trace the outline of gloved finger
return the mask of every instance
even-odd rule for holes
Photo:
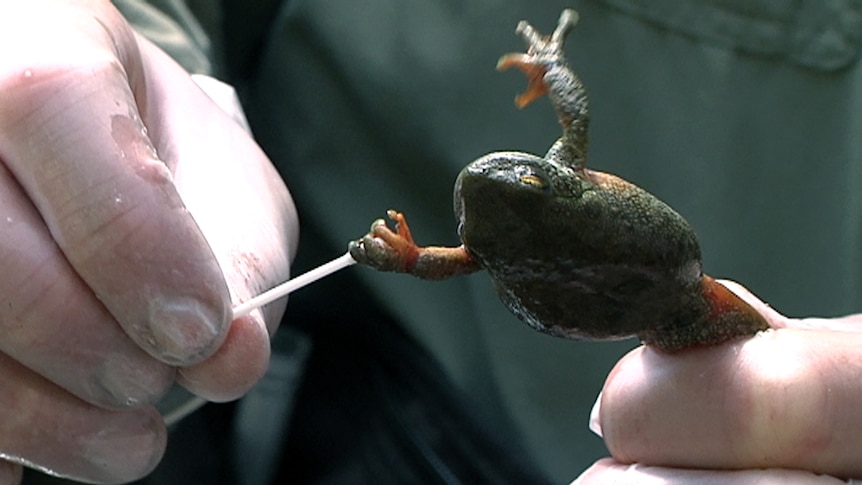
[[[0,145],[5,162],[30,198],[73,268],[130,336],[142,348],[165,363],[186,365],[201,361],[215,351],[226,336],[230,313],[229,292],[215,257],[176,189],[170,169],[159,157],[144,125],[138,105],[146,107],[149,94],[134,34],[108,2],[89,3],[94,12],[72,8],[65,17],[39,15],[32,24],[48,24],[43,31],[74,29],[76,36],[45,36],[18,29],[16,43],[27,46],[27,56],[5,56],[0,63],[1,71],[21,73],[8,83],[0,118]],[[31,58],[41,59],[39,64],[31,64]]]
[[[87,404],[4,355],[0,354],[0,407],[3,411],[3,418],[0,422],[0,454],[4,459],[62,476],[97,483],[120,483],[142,477],[152,470],[163,454],[166,441],[166,432],[159,414],[153,407],[140,407],[132,410],[112,411]],[[6,468],[5,473],[15,473],[14,469]]]
[[[139,43],[144,61],[153,75],[147,81],[150,91],[149,103],[158,104],[159,108],[146,110],[161,116],[148,122],[151,136],[164,160],[174,168],[176,186],[218,259],[235,303],[244,301],[288,278],[289,266],[296,244],[298,229],[296,213],[286,187],[269,160],[246,131],[195,85],[184,71],[162,52],[141,38]],[[181,383],[194,393],[211,400],[221,401],[237,398],[261,377],[267,366],[270,350],[268,333],[274,332],[284,310],[286,298],[233,322],[225,341],[215,354],[198,364],[182,367],[179,375]],[[194,118],[186,113],[197,113]]]
[[[606,485],[628,484],[651,485],[736,485],[765,484],[828,485],[845,485],[845,481],[825,475],[819,475],[803,470],[779,469],[729,470],[706,470],[684,469],[648,466],[639,464],[629,465],[619,463],[611,459],[602,459],[589,468],[574,481],[572,485]]]
[[[202,363],[191,366],[180,368],[176,380],[191,392],[210,401],[221,402],[237,399],[246,393],[265,373],[269,364],[270,351],[269,336],[260,316],[252,314],[237,319],[232,322],[228,337],[216,353]]]
[[[0,307],[0,350],[84,400],[104,406],[119,407],[153,402],[169,388],[174,379],[174,369],[152,358],[131,341],[66,261],[35,209],[0,160],[0,209],[5,216],[0,234],[0,262],[4,275],[0,280],[0,294],[3,298]]]
[[[751,339],[726,345],[689,350],[671,355],[646,347],[636,349],[622,359],[608,377],[602,394],[599,418],[604,439],[613,457],[620,462],[679,468],[723,469],[756,468],[799,468],[836,476],[862,476],[858,454],[862,441],[862,363],[858,350],[862,344],[862,333],[800,330],[785,328],[761,333]]]

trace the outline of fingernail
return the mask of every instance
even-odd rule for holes
[[[602,396],[602,392],[600,392],[595,402],[592,407],[590,415],[589,424],[589,429],[599,437],[603,437],[600,420],[600,412]]]
[[[158,412],[151,408],[134,411],[119,412],[113,416],[97,431],[81,438],[81,456],[85,461],[74,474],[104,482],[124,482],[145,476],[157,465],[163,455],[167,437]]]
[[[196,363],[207,357],[220,345],[226,334],[225,330],[229,322],[230,309],[226,307],[216,312],[209,306],[194,298],[182,298],[172,301],[164,301],[154,302],[150,311],[148,343],[154,356],[165,363],[184,366]]]
[[[97,404],[109,408],[130,408],[145,404],[152,404],[159,400],[170,388],[174,380],[176,369],[163,363],[155,361],[152,357],[139,350],[142,358],[130,358],[126,355],[108,358],[97,376],[96,387],[98,391],[94,397]]]

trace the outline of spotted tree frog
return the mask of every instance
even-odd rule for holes
[[[516,67],[527,74],[528,89],[514,100],[520,108],[547,94],[564,132],[543,157],[521,152],[493,152],[472,162],[461,171],[455,183],[454,204],[461,247],[420,247],[414,242],[404,215],[390,210],[388,216],[396,222],[394,231],[381,219],[374,222],[368,234],[349,244],[349,252],[358,262],[383,271],[405,272],[425,279],[441,279],[486,269],[500,298],[515,315],[535,329],[557,336],[584,339],[612,339],[637,336],[645,343],[670,352],[693,346],[716,344],[769,328],[765,320],[746,303],[702,272],[700,247],[693,230],[683,217],[651,194],[616,176],[586,168],[587,149],[588,101],[584,85],[565,60],[562,44],[579,17],[574,10],[564,10],[552,35],[543,36],[523,20],[515,31],[527,41],[527,52],[506,54],[497,62],[500,70]]]

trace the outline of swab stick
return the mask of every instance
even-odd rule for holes
[[[246,315],[253,310],[285,296],[293,291],[349,266],[357,262],[346,252],[345,254],[337,258],[307,272],[297,276],[238,305],[233,308],[233,319]]]

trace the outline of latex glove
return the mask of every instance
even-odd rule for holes
[[[0,3],[0,45],[7,46],[0,59],[0,330],[0,457],[80,479],[101,482],[124,482],[149,473],[164,452],[166,430],[153,404],[176,381],[209,400],[228,400],[242,395],[265,371],[269,354],[268,334],[275,330],[284,302],[231,322],[232,299],[237,303],[287,277],[291,248],[295,247],[296,217],[288,193],[263,153],[243,129],[206,97],[182,69],[151,44],[135,35],[109,2],[30,0]],[[0,465],[0,473],[21,473],[16,465]]]
[[[721,282],[759,310],[775,329],[748,339],[714,347],[695,349],[671,355],[646,347],[637,348],[620,360],[608,377],[593,417],[592,428],[601,433],[613,458],[600,461],[581,476],[576,484],[626,483],[818,483],[843,483],[848,477],[862,477],[862,350],[862,315],[836,319],[790,319],[776,312],[736,283]]]

